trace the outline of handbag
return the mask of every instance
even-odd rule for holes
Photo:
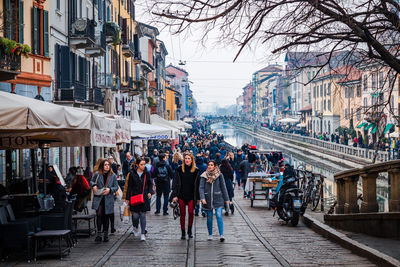
[[[142,194],[138,194],[133,196],[131,196],[130,200],[130,204],[131,206],[135,206],[140,205],[145,203],[143,195],[144,193],[144,189],[146,181],[146,173],[145,175],[143,185],[143,190]]]
[[[118,189],[115,193],[115,194],[117,198],[117,199],[121,200],[123,195],[123,193],[119,185],[118,188]]]

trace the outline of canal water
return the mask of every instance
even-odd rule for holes
[[[211,125],[211,128],[219,134],[223,134],[225,141],[235,147],[240,148],[244,143],[248,143],[257,147],[257,149],[275,149],[283,152],[286,161],[287,161],[296,168],[301,165],[306,167],[306,169],[322,175],[326,177],[324,184],[324,195],[326,206],[325,208],[329,208],[335,198],[336,187],[333,176],[337,172],[342,171],[339,166],[323,160],[318,160],[312,159],[308,156],[298,152],[297,153],[280,147],[274,146],[274,144],[250,135],[223,122]],[[388,210],[387,187],[377,187],[377,198],[380,211]],[[360,181],[358,190],[361,194],[362,191],[362,186]]]

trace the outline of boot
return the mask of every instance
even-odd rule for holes
[[[230,206],[230,210],[232,215],[234,214],[234,206],[231,202]]]
[[[186,239],[186,233],[185,229],[182,229],[182,234],[181,239],[184,240]]]
[[[107,231],[105,232],[104,233],[103,242],[109,242],[108,231]]]
[[[193,238],[192,229],[192,227],[188,227],[188,236],[189,238]]]

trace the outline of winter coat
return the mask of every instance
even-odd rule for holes
[[[132,212],[143,212],[150,211],[150,201],[148,197],[148,193],[154,194],[153,189],[153,185],[150,173],[145,170],[140,177],[136,170],[132,170],[129,174],[128,183],[125,199],[130,201],[131,196],[138,195],[143,193],[144,200],[144,204],[129,207]],[[143,185],[146,176],[145,186],[143,191]]]
[[[199,189],[200,199],[205,199],[207,205],[203,205],[204,210],[210,210],[224,207],[226,201],[229,201],[229,198],[224,178],[222,174],[212,183],[207,182],[208,178],[207,177],[207,172],[204,172],[200,177],[200,182]]]
[[[181,166],[177,168],[173,185],[172,192],[170,196],[170,200],[171,202],[174,197],[178,197],[179,199],[183,199],[182,185],[182,181],[183,173],[182,168]],[[193,173],[190,173],[195,176],[195,183],[194,194],[193,198],[194,202],[198,202],[196,201],[200,199],[199,191],[200,173],[200,172],[198,168],[197,167]]]
[[[159,161],[156,165],[152,174],[153,178],[154,178],[156,183],[159,182],[163,182],[165,181],[160,181],[162,180],[158,178],[159,174],[159,168],[163,167],[165,166],[167,170],[168,181],[172,180],[172,179],[174,175],[173,171],[170,165],[168,165],[166,161],[162,160],[164,161]]]
[[[94,195],[92,204],[92,208],[96,210],[98,209],[101,202],[104,197],[105,209],[105,213],[106,215],[113,214],[114,212],[114,195],[115,193],[118,189],[117,177],[114,173],[110,174],[109,178],[105,177],[101,174],[97,172],[93,175],[90,184],[93,188],[96,184],[98,189],[102,189],[103,187],[110,188],[110,193],[107,195]],[[107,183],[105,186],[106,181]],[[107,181],[108,178],[108,182]]]

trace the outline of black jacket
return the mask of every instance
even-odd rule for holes
[[[161,167],[165,166],[168,172],[168,176],[170,181],[174,176],[174,174],[170,165],[165,162],[167,161],[161,161],[156,164],[156,165],[153,172],[153,177],[155,180],[155,182],[158,182],[157,177],[158,179],[158,168]]]
[[[183,197],[183,192],[181,187],[182,183],[182,179],[183,175],[182,166],[179,166],[176,171],[175,178],[171,195],[170,196],[170,200],[171,202],[174,197],[179,197],[177,198],[182,199]],[[193,173],[190,173],[195,176],[195,186],[193,199],[194,201],[195,202],[200,199],[199,189],[200,177],[200,173],[198,168],[197,167]]]
[[[136,170],[131,170],[129,174],[128,187],[127,186],[126,200],[130,200],[131,196],[137,195],[143,193],[145,203],[137,206],[130,207],[130,210],[134,212],[143,212],[150,211],[150,201],[148,197],[148,193],[153,194],[154,194],[153,189],[153,184],[152,182],[150,173],[146,171],[144,171],[140,178]],[[145,177],[146,177],[146,179],[143,192],[143,185]]]

